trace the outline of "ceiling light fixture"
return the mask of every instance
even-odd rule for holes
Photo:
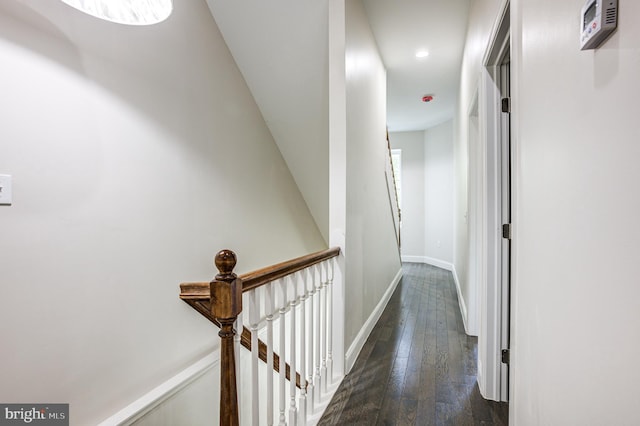
[[[424,50],[418,50],[415,55],[415,57],[419,59],[423,59],[429,56],[429,52],[428,51],[423,49]]]
[[[173,9],[172,0],[61,0],[66,4],[85,13],[101,19],[121,24],[130,25],[152,25],[163,21],[169,17]]]

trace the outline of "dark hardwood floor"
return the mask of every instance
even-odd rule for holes
[[[508,404],[488,401],[481,397],[476,380],[477,338],[465,334],[454,283],[451,272],[425,264],[408,263],[403,265],[404,276],[362,350],[351,372],[343,381],[318,425],[508,425]]]

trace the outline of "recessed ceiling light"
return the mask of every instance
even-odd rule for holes
[[[418,50],[415,55],[416,58],[421,59],[425,58],[429,56],[429,52],[428,51],[423,49],[424,50]]]
[[[149,25],[161,22],[168,18],[173,9],[172,0],[61,0],[66,4],[85,13],[101,19],[121,24],[132,25]]]

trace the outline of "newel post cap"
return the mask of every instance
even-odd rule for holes
[[[236,265],[237,261],[237,257],[235,253],[231,250],[227,249],[223,249],[217,253],[214,259],[215,265],[219,272],[214,279],[219,280],[226,280],[233,279],[237,277],[233,270]]]
[[[210,284],[211,306],[211,312],[216,319],[234,319],[242,310],[242,282],[233,271],[237,261],[236,255],[232,250],[225,249],[217,253],[215,257],[215,264],[219,272]]]

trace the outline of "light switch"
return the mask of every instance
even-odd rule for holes
[[[12,175],[0,175],[0,205],[12,205]]]

